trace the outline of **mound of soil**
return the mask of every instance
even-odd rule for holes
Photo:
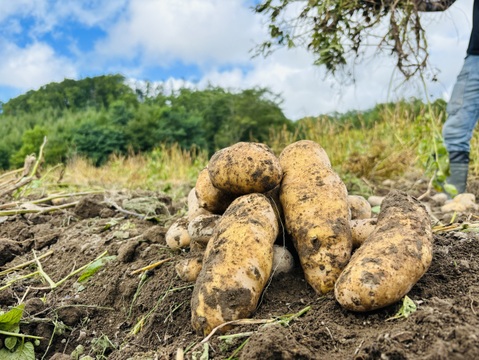
[[[236,325],[222,339],[215,333],[204,346],[203,337],[194,333],[190,324],[190,300],[194,284],[180,281],[174,270],[176,262],[188,256],[188,251],[172,251],[166,245],[164,237],[169,224],[185,210],[185,202],[175,204],[163,194],[117,194],[116,204],[126,204],[129,200],[154,198],[156,203],[148,208],[160,215],[155,219],[145,220],[114,207],[101,195],[87,196],[73,209],[44,214],[17,215],[0,218],[0,272],[44,255],[40,260],[44,271],[55,282],[107,252],[104,265],[83,282],[78,282],[79,274],[72,276],[53,290],[37,276],[15,281],[7,288],[0,291],[0,308],[4,311],[24,300],[26,306],[20,332],[44,338],[35,349],[37,359],[77,359],[84,355],[99,359],[198,359],[207,352],[210,359],[432,359],[479,359],[479,246],[477,233],[450,231],[435,234],[433,264],[408,295],[417,305],[417,310],[406,318],[392,319],[402,304],[396,304],[374,312],[356,313],[345,310],[335,301],[333,294],[319,297],[306,282],[299,265],[290,274],[281,274],[271,280],[253,317],[257,323]],[[19,276],[34,272],[38,267],[32,264],[0,277],[0,287]],[[303,311],[303,315],[281,322],[282,316]],[[146,271],[135,271],[161,260],[166,262]]]

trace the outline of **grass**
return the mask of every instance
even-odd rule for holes
[[[397,179],[413,173],[416,177],[431,177],[434,173],[431,163],[432,155],[443,150],[440,130],[446,117],[444,107],[436,104],[431,106],[416,101],[379,105],[367,112],[333,117],[322,116],[306,118],[299,121],[294,131],[283,130],[271,133],[268,143],[278,156],[284,147],[298,140],[307,139],[317,142],[326,150],[333,166],[346,183],[350,192],[368,195],[372,190],[371,184],[380,182],[386,179]],[[177,145],[169,146],[161,145],[149,154],[131,154],[127,156],[114,155],[103,167],[95,167],[88,160],[78,157],[71,159],[65,167],[55,167],[43,172],[49,175],[42,178],[44,184],[57,188],[61,185],[64,191],[71,192],[100,189],[137,189],[162,191],[174,197],[186,197],[188,189],[194,186],[198,174],[207,164],[209,157],[206,152],[195,149],[189,151],[183,150]],[[475,133],[471,143],[471,156],[470,177],[479,175],[479,136]]]

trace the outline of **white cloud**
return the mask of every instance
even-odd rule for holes
[[[35,88],[53,81],[61,81],[66,77],[74,79],[77,75],[75,68],[68,60],[57,56],[49,46],[41,43],[35,43],[24,48],[17,47],[16,45],[0,40],[0,57],[2,60],[2,65],[0,68],[0,85],[12,87],[24,90]]]
[[[221,65],[247,62],[250,56],[248,52],[252,45],[252,40],[259,29],[259,22],[254,17],[249,9],[245,7],[244,1],[236,0],[164,0],[158,1],[141,0],[130,2],[127,16],[112,28],[107,39],[97,44],[97,52],[104,57],[140,57],[142,62],[151,65],[169,66],[173,61],[180,61],[186,64],[197,64],[201,66],[216,64]]]
[[[260,23],[265,20],[248,9],[246,0],[103,0],[81,1],[45,0],[16,0],[12,1],[0,1],[0,24],[5,30],[12,23],[10,34],[19,35],[21,27],[20,17],[33,16],[34,27],[31,31],[31,44],[21,47],[0,37],[0,56],[2,63],[0,70],[0,84],[27,90],[65,77],[86,76],[108,72],[114,69],[128,77],[149,79],[154,82],[160,79],[150,78],[145,69],[154,66],[167,68],[178,63],[197,66],[203,71],[197,84],[171,77],[164,81],[166,89],[176,89],[183,86],[204,88],[209,84],[234,89],[254,87],[267,87],[285,99],[283,106],[286,116],[293,119],[330,112],[372,108],[375,104],[404,97],[425,95],[419,80],[401,86],[401,77],[393,78],[394,59],[386,56],[370,55],[354,68],[355,80],[344,84],[327,74],[324,69],[313,66],[313,57],[304,50],[280,50],[267,58],[251,58],[250,50],[267,35]],[[462,65],[470,34],[473,0],[463,0],[455,3],[452,8],[441,14],[423,14],[423,21],[428,37],[431,67],[438,70],[436,83],[427,78],[427,91],[435,98],[449,96],[456,77]],[[89,26],[99,26],[107,32],[107,36],[95,44],[94,52],[87,54],[74,51],[69,60],[48,45],[36,40],[36,35],[61,30],[66,21],[73,21]],[[70,47],[74,48],[75,39],[71,39]]]

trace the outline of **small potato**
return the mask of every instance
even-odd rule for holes
[[[199,216],[200,215],[208,215],[212,213],[210,212],[204,208],[200,207],[198,199],[196,195],[196,189],[194,188],[192,189],[191,189],[188,195],[187,201],[188,207],[187,214],[190,221]]]
[[[198,255],[190,258],[184,259],[178,262],[175,266],[175,270],[180,279],[187,282],[195,282],[202,268],[203,254],[198,254]]]
[[[282,273],[290,273],[294,266],[294,260],[292,255],[290,251],[284,246],[274,245],[273,250],[273,259],[272,276],[274,277]]]
[[[365,243],[356,251],[335,284],[335,298],[346,309],[360,312],[378,309],[392,304],[404,297],[429,268],[432,260],[432,250],[433,238],[429,216],[425,208],[419,201],[403,192],[391,191],[382,202],[376,228]]]
[[[217,225],[214,235],[209,242],[204,256],[202,269],[196,281],[191,300],[191,322],[194,329],[199,333],[207,335],[217,326],[226,322],[249,317],[255,310],[265,286],[271,274],[273,259],[273,245],[279,230],[276,216],[268,199],[262,194],[255,193],[242,196],[237,198],[226,211]],[[231,328],[226,326],[219,331],[223,332]]]
[[[178,219],[170,226],[165,235],[165,240],[167,244],[170,248],[175,250],[183,248],[190,246],[190,237],[188,233],[188,226],[189,222],[187,216],[185,216]]]
[[[221,218],[221,215],[209,214],[211,215],[200,215],[194,219],[189,222],[188,228],[188,232],[190,237],[190,241],[204,245],[205,247],[212,236],[218,222]]]
[[[368,219],[359,219],[351,220],[350,225],[351,223],[351,229],[352,241],[353,249],[359,248],[367,239],[371,235],[375,229],[377,224],[377,218],[370,218]]]
[[[358,195],[348,195],[348,202],[351,213],[351,220],[360,219],[366,219],[371,218],[371,206],[369,202],[363,197]]]
[[[229,193],[240,195],[255,193],[264,193],[274,188],[280,184],[282,177],[282,170],[277,157],[267,145],[253,142],[240,142],[216,152],[211,158],[208,164],[208,169],[211,181],[215,187]]]
[[[199,173],[195,187],[198,203],[200,208],[203,208],[212,213],[217,214],[222,214],[232,202],[236,196],[219,189],[215,187],[211,181],[207,167]]]

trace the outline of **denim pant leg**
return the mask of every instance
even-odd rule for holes
[[[479,55],[468,55],[465,60],[463,67],[458,77],[452,93],[451,98],[447,106],[448,117],[443,127],[442,132],[446,148],[448,152],[455,151],[463,151],[470,152],[470,142],[474,128],[479,118]]]

